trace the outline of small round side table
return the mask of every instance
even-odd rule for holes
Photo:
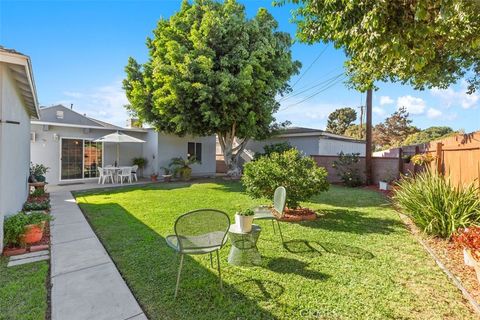
[[[256,245],[260,235],[261,227],[257,225],[253,224],[251,231],[247,233],[241,232],[239,227],[233,223],[229,228],[228,235],[232,245],[228,259],[229,264],[239,266],[253,266],[261,264],[261,256]]]

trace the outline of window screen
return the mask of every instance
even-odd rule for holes
[[[188,151],[187,149],[188,156],[193,158],[200,162],[202,161],[202,143],[188,142]]]

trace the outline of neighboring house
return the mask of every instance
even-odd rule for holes
[[[307,155],[334,156],[338,155],[340,152],[347,153],[359,153],[361,157],[365,155],[365,141],[355,139],[350,137],[333,134],[322,130],[316,129],[297,127],[290,127],[275,137],[261,141],[250,141],[245,148],[252,153],[263,152],[264,145],[287,142]]]
[[[38,105],[30,58],[13,50],[6,49],[0,46],[0,253],[3,246],[3,226],[4,216],[16,213],[20,210],[28,195],[28,182],[30,158],[30,146],[29,142],[30,128],[30,119],[38,117]]]
[[[201,164],[192,165],[192,176],[213,176],[215,172],[215,137],[180,137],[159,133],[152,129],[136,128],[124,128],[94,119],[61,105],[40,108],[40,119],[32,121],[31,138],[32,162],[38,164],[43,164],[50,168],[46,178],[49,184],[58,184],[95,179],[99,176],[97,167],[115,164],[117,147],[115,143],[98,143],[92,141],[105,135],[119,131],[145,141],[145,143],[125,143],[119,145],[120,155],[119,165],[132,165],[132,158],[142,157],[148,160],[147,166],[143,172],[145,176],[154,172],[162,173],[160,168],[169,164],[171,158],[176,157],[186,158],[189,153],[195,153],[197,157],[201,158]]]

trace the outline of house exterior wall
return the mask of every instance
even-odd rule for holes
[[[30,157],[29,141],[30,123],[30,118],[26,110],[21,97],[16,87],[15,82],[7,66],[0,63],[0,117],[3,121],[7,120],[20,122],[17,124],[4,123],[0,124],[0,231],[3,231],[3,224],[4,216],[14,214],[20,210],[28,195],[28,181]],[[3,232],[0,232],[0,253],[3,246]]]
[[[321,138],[319,140],[319,150],[318,155],[333,156],[337,156],[340,152],[347,153],[358,153],[362,156],[365,156],[365,143],[352,142],[348,141],[344,141],[336,139]]]
[[[307,155],[317,155],[319,151],[318,136],[309,136],[307,137],[294,137],[276,138],[272,138],[267,140],[259,141],[253,140],[248,142],[246,149],[256,152],[264,152],[264,146],[267,145],[285,142],[289,143],[293,146]]]
[[[93,140],[116,131],[110,130],[92,129],[88,132],[81,128],[64,127],[56,126],[50,126],[46,132],[43,125],[32,124],[31,131],[36,133],[36,141],[30,143],[31,147],[31,161],[36,164],[42,164],[50,168],[45,177],[47,182],[54,185],[62,182],[60,179],[60,168],[61,164],[60,159],[60,146],[62,138],[66,138],[89,139]],[[142,157],[143,153],[143,147],[141,143],[129,143],[125,144],[120,144],[120,158],[119,165],[131,165],[133,157]],[[113,165],[116,159],[116,144],[112,143],[104,143],[103,165]],[[146,133],[136,132],[128,132],[128,135],[144,140],[146,136]],[[54,134],[58,135],[58,139],[54,139]]]
[[[157,167],[156,172],[163,174],[163,171],[159,168],[168,166],[172,158],[177,157],[181,157],[186,158],[188,150],[188,142],[202,143],[202,160],[201,164],[196,164],[192,165],[192,176],[214,176],[216,172],[216,164],[215,153],[216,143],[215,136],[201,137],[194,137],[188,136],[184,137],[180,137],[158,133],[158,138]]]

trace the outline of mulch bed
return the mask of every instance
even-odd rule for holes
[[[49,193],[46,193],[41,196],[34,197],[30,196],[28,197],[27,202],[32,203],[42,203],[50,199]]]
[[[305,208],[299,208],[293,209],[287,208],[286,207],[284,217],[280,220],[283,221],[291,222],[306,221],[312,221],[316,219],[317,218],[317,214],[313,211],[311,209]]]

